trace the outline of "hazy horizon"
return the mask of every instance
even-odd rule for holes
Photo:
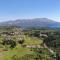
[[[60,21],[52,20],[53,19],[42,17],[44,18],[27,18],[23,19],[25,18],[19,19],[14,19],[8,20],[0,21],[0,23],[12,21],[23,20],[29,20],[40,19],[47,19],[52,21],[59,22],[60,24]]]
[[[21,19],[26,19],[39,18],[47,18],[60,22],[60,0],[0,0],[0,22],[8,21],[12,20]]]

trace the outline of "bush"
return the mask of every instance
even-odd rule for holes
[[[10,47],[13,48],[16,46],[16,42],[14,41],[13,40]]]
[[[3,40],[2,44],[5,45],[10,45],[11,48],[14,48],[16,46],[16,42],[12,40]]]
[[[18,42],[19,44],[23,44],[24,42],[24,40],[19,40]]]

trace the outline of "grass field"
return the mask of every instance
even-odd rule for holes
[[[40,45],[43,41],[40,39],[36,37],[31,37],[25,36],[25,40],[24,44],[29,45]]]
[[[15,48],[11,49],[7,50],[9,51],[4,51],[0,52],[1,58],[0,56],[0,60],[12,60],[12,57],[15,56],[18,58],[23,57],[28,54],[29,54],[33,55],[34,53],[35,52],[31,51],[32,50],[28,48],[24,48],[20,46],[22,45],[18,44],[17,45]],[[42,42],[43,41],[37,38],[34,38],[26,36],[24,37],[25,41],[24,44],[29,45],[40,45]],[[32,60],[32,59],[31,58],[31,60]]]
[[[0,60],[12,60],[10,59],[14,56],[18,57],[18,58],[23,56],[27,54],[31,54],[34,53],[29,50],[31,49],[20,47],[22,46],[18,45],[16,47],[11,50],[11,48],[9,51],[2,53],[2,56],[4,57],[0,58]],[[3,54],[4,54],[4,55],[3,56]]]

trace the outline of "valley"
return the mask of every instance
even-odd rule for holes
[[[52,29],[32,29],[24,30],[21,28],[15,27],[11,26],[13,27],[0,28],[0,60],[41,60],[39,59],[44,60],[52,60],[60,58],[60,52],[59,48],[60,50],[59,42],[60,42],[59,38],[59,34],[60,32],[58,28],[58,30]],[[56,55],[57,53],[58,55],[59,56]],[[54,37],[56,38],[53,38]],[[59,40],[56,40],[57,39]]]

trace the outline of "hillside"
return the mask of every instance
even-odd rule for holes
[[[0,23],[0,26],[20,26],[22,28],[28,28],[35,27],[36,28],[45,27],[58,28],[60,27],[60,23],[47,18],[37,18],[33,19],[18,19],[14,21],[9,21]]]
[[[0,60],[54,60],[54,54],[52,57],[52,53],[51,53],[49,49],[48,51],[48,49],[44,47],[43,40],[43,39],[38,37],[38,36],[40,34],[37,33],[41,33],[39,31],[41,30],[33,30],[29,31],[31,30],[26,31],[28,30],[24,31],[19,28],[13,27],[14,28],[8,27],[10,28],[4,28],[0,29],[0,33],[1,31],[0,36]],[[31,32],[32,35],[30,35]],[[37,36],[36,34],[38,34]]]

